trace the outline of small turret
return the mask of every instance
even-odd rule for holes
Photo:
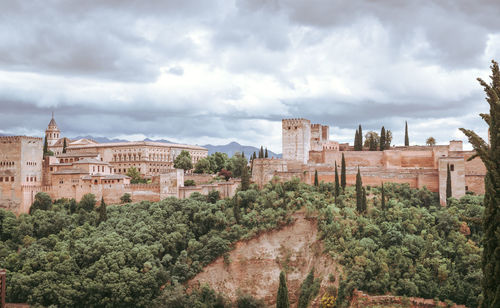
[[[56,123],[54,118],[54,114],[52,112],[52,117],[50,123],[49,121],[48,127],[45,132],[45,134],[47,141],[49,147],[54,145],[60,138],[60,131]]]

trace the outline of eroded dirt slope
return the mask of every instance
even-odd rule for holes
[[[330,257],[321,253],[323,248],[321,242],[317,241],[317,225],[315,220],[307,220],[301,212],[294,215],[296,221],[291,225],[275,231],[268,232],[248,241],[238,242],[230,253],[229,262],[224,263],[224,258],[220,257],[189,282],[190,286],[207,283],[214,289],[225,294],[233,300],[236,299],[238,290],[248,293],[257,298],[264,299],[267,305],[274,305],[279,282],[279,275],[281,270],[285,270],[287,274],[287,281],[292,307],[296,307],[301,284],[311,269],[315,267],[315,277],[319,276],[322,280],[322,290],[328,285],[333,285],[328,278],[330,273],[335,276],[335,285],[337,284],[339,273],[336,265]]]

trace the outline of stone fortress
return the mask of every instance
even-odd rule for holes
[[[218,190],[222,197],[232,195],[237,187],[238,181],[184,187],[184,179],[193,179],[198,183],[207,182],[212,178],[183,173],[185,171],[173,167],[175,158],[184,150],[190,153],[193,165],[208,154],[208,150],[202,147],[190,145],[143,141],[139,142],[100,143],[87,139],[71,140],[62,136],[53,116],[45,132],[47,149],[55,155],[43,157],[44,139],[36,137],[16,136],[0,137],[0,206],[19,214],[28,212],[37,192],[47,192],[52,199],[67,198],[81,199],[84,194],[93,193],[98,201],[102,198],[108,203],[119,203],[122,195],[129,192],[133,201],[158,201],[170,196],[184,198],[195,192],[206,194],[212,190]],[[131,184],[130,179],[126,174],[130,167],[135,167],[144,178],[152,180],[150,184]]]
[[[355,185],[357,170],[359,166],[364,185],[379,186],[384,182],[407,183],[413,188],[420,188],[427,187],[430,191],[439,192],[441,205],[446,205],[446,189],[447,167],[449,163],[451,172],[452,196],[456,198],[464,196],[467,190],[479,194],[484,194],[484,177],[486,173],[485,167],[479,158],[467,161],[475,152],[463,150],[462,141],[450,141],[448,145],[424,146],[395,146],[383,151],[354,151],[353,146],[329,140],[329,127],[318,124],[311,124],[310,120],[304,119],[282,119],[282,144],[283,154],[282,159],[257,159],[253,161],[252,180],[260,186],[266,185],[275,175],[284,181],[297,177],[306,183],[313,184],[315,171],[318,172],[319,181],[334,182],[335,161],[340,171],[341,158],[343,153],[346,161],[346,180],[348,185]]]

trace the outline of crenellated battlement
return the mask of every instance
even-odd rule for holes
[[[20,142],[23,140],[42,141],[44,140],[40,137],[22,136],[0,136],[0,142]]]
[[[310,120],[309,120],[302,118],[292,118],[290,119],[282,119],[282,124],[283,128],[287,127],[288,126],[304,125],[310,125]]]

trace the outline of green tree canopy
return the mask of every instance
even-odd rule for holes
[[[490,84],[479,78],[478,81],[483,87],[487,97],[486,100],[489,105],[489,114],[479,114],[489,127],[489,144],[473,131],[462,128],[460,129],[468,138],[474,149],[486,167],[487,173],[485,177],[485,192],[484,201],[485,211],[483,221],[483,227],[485,231],[483,242],[484,242],[484,247],[482,259],[482,267],[484,278],[482,282],[483,290],[483,300],[480,307],[500,307],[500,191],[500,70],[497,62],[493,61],[491,67],[492,72]]]
[[[174,167],[178,169],[183,169],[184,171],[189,170],[193,168],[192,161],[189,151],[185,150],[182,150],[180,154],[175,158],[174,163]]]
[[[44,192],[40,192],[35,195],[35,199],[33,203],[30,208],[30,214],[37,210],[50,210],[52,203],[51,197],[46,193]]]

